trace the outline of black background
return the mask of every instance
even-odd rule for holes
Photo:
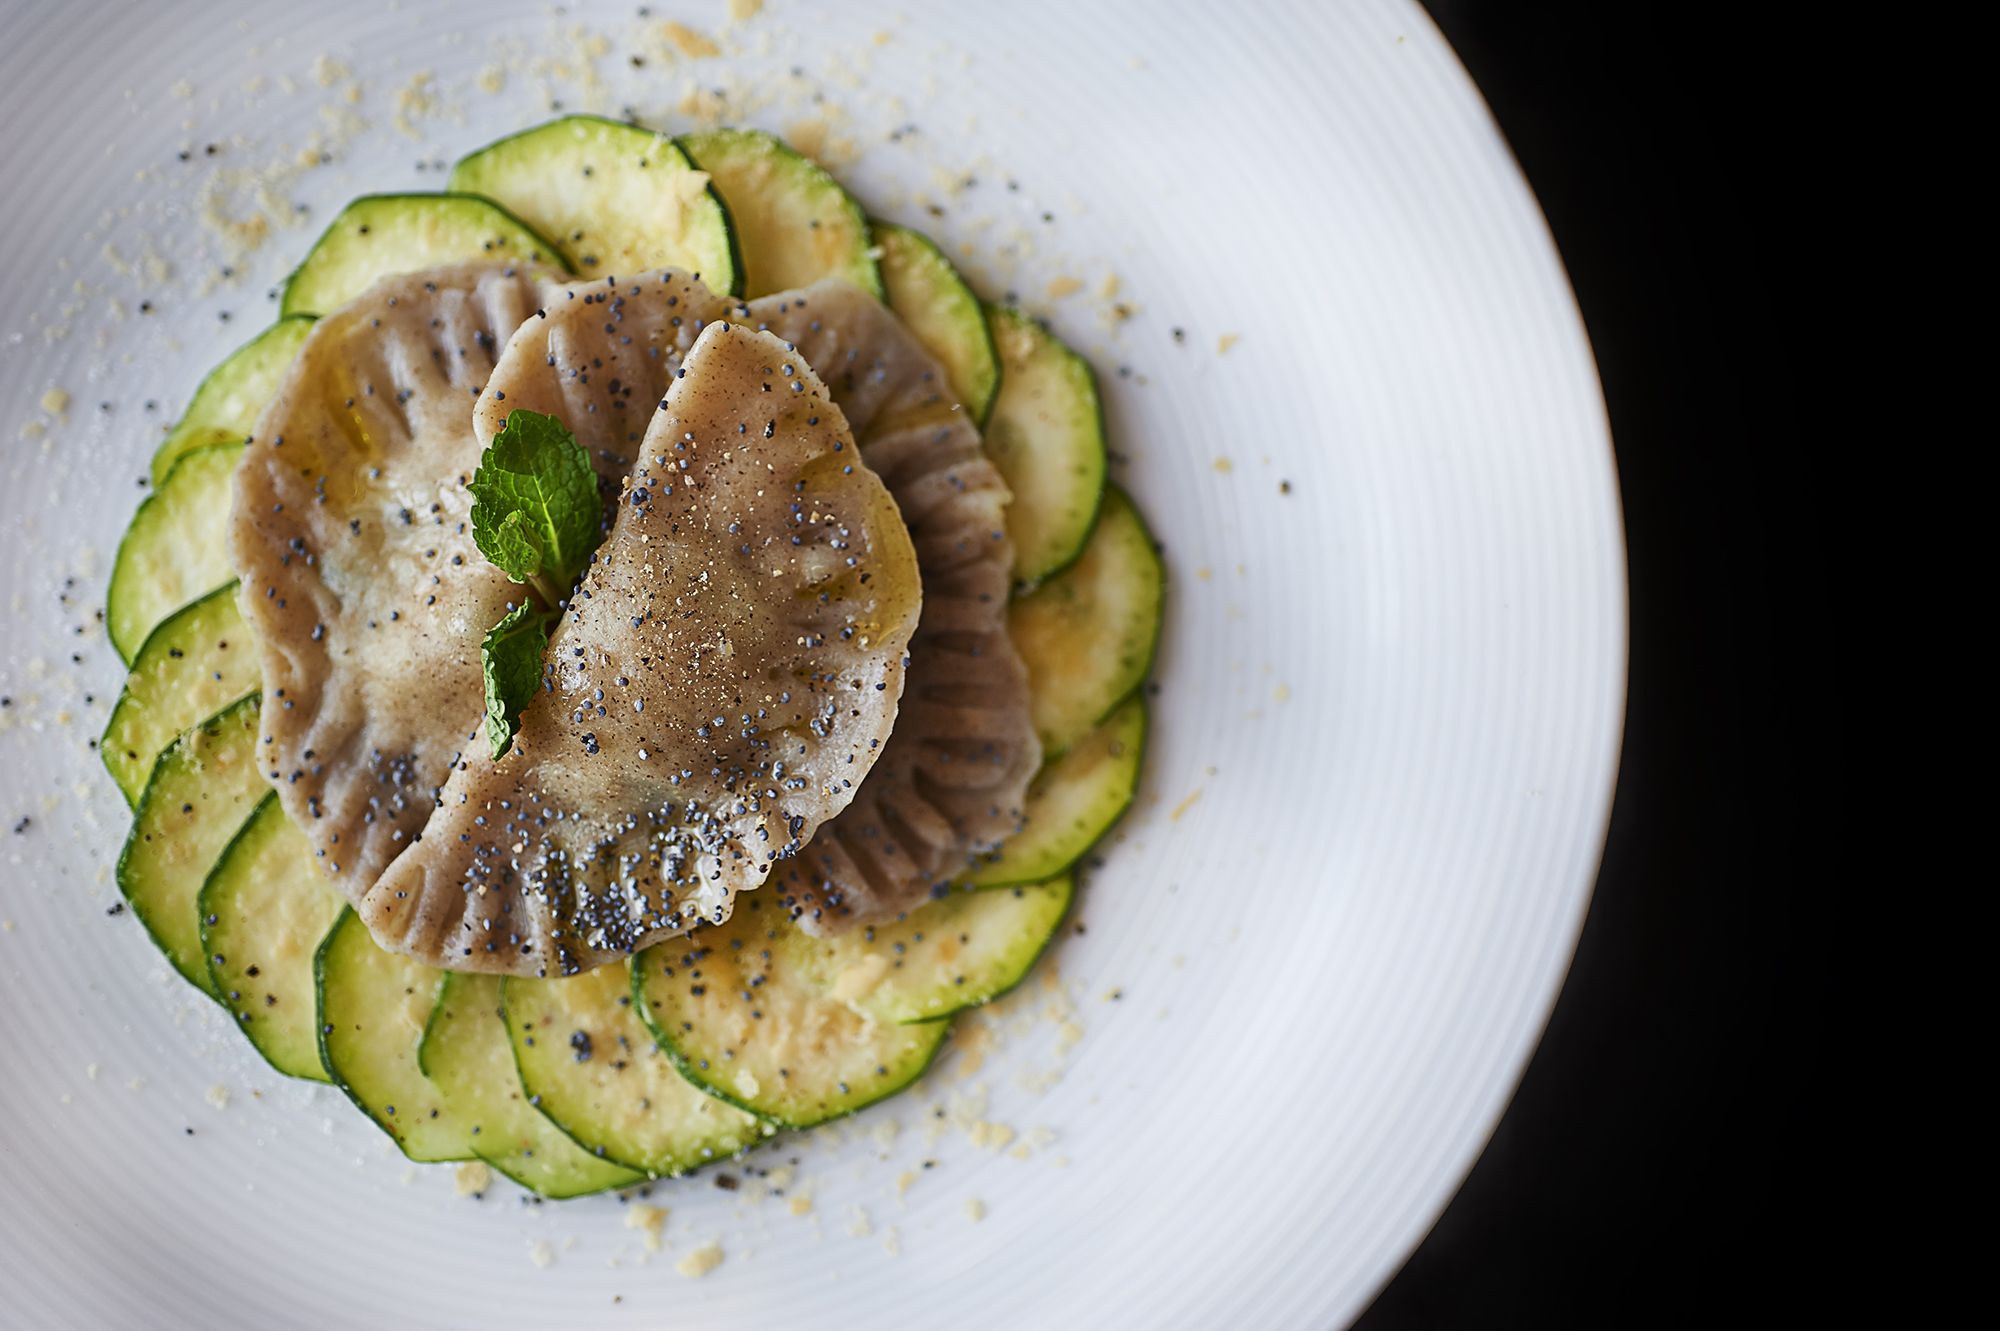
[[[1430,1235],[1357,1325],[1362,1330],[1732,1325],[1765,1322],[1785,1285],[1776,1248],[1792,1226],[1786,1146],[1799,1129],[1779,1098],[1803,1073],[1814,1006],[1806,977],[1820,953],[1799,820],[1822,760],[1808,739],[1828,661],[1785,667],[1826,618],[1801,531],[1817,496],[1796,419],[1787,258],[1798,239],[1788,221],[1816,108],[1795,87],[1797,37],[1745,5],[1430,1],[1432,13],[1481,88],[1545,210],[1581,303],[1609,404],[1627,523],[1632,608],[1630,694],[1623,760],[1604,863],[1576,958],[1546,1035],[1489,1147]]]

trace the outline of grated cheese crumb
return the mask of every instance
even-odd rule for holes
[[[1240,340],[1240,334],[1222,334],[1218,339],[1217,348],[1218,355],[1228,353]]]
[[[530,1260],[539,1268],[547,1268],[555,1262],[555,1253],[550,1244],[544,1240],[538,1240],[531,1247],[529,1253]]]
[[[351,80],[353,76],[350,68],[341,62],[326,54],[320,54],[314,61],[311,72],[314,79],[321,88],[329,88],[339,83]]]
[[[1073,277],[1063,276],[1049,282],[1046,289],[1047,297],[1052,300],[1059,300],[1067,297],[1082,289],[1084,283]]]
[[[997,1151],[1002,1150],[1013,1141],[1016,1135],[1011,1127],[987,1121],[980,1121],[973,1124],[968,1131],[968,1137],[976,1147]]]
[[[676,1263],[676,1270],[686,1278],[700,1278],[710,1273],[723,1262],[724,1252],[718,1243],[710,1242],[690,1252]]]
[[[975,1223],[982,1222],[986,1215],[986,1205],[981,1199],[968,1199],[965,1204],[965,1212],[969,1220]]]
[[[728,0],[727,11],[730,21],[743,22],[755,17],[762,9],[764,0]]]
[[[226,1086],[218,1084],[210,1087],[205,1096],[206,1102],[214,1108],[219,1110],[227,1107],[230,1099],[230,1091]]]
[[[676,21],[668,21],[663,26],[663,34],[681,54],[691,59],[709,58],[720,54],[720,47],[711,39],[698,31]]]
[[[454,1176],[454,1187],[456,1195],[462,1197],[481,1197],[491,1184],[492,1176],[490,1168],[485,1162],[476,1160],[462,1163],[456,1168]]]
[[[40,405],[42,410],[52,415],[61,415],[67,412],[71,402],[71,395],[63,389],[51,387],[40,397]]]
[[[659,1252],[662,1246],[662,1229],[668,1213],[665,1208],[644,1203],[634,1203],[626,1208],[624,1222],[625,1228],[640,1231],[647,1252]]]
[[[810,1198],[802,1196],[796,1196],[789,1199],[788,1210],[792,1216],[806,1216],[812,1209],[813,1204]]]

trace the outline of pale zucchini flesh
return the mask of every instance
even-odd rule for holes
[[[839,277],[881,298],[883,285],[874,260],[869,224],[860,206],[829,173],[773,136],[758,130],[724,128],[685,135],[678,141],[698,168],[707,173],[728,208],[743,266],[743,295],[748,298],[799,288],[829,277]]]
[[[296,315],[282,318],[236,350],[204,378],[181,417],[155,452],[150,469],[154,486],[164,481],[174,462],[197,447],[218,443],[241,443],[252,434],[257,418],[272,396],[312,326],[312,316]]]
[[[502,1009],[501,981],[498,976],[459,973],[448,975],[419,1047],[419,1064],[423,1072],[471,1125],[471,1144],[476,1155],[502,1174],[543,1197],[561,1199],[630,1186],[646,1176],[585,1150],[529,1103],[517,1070]]]
[[[99,755],[129,804],[135,806],[159,754],[183,731],[233,700],[259,688],[261,671],[256,644],[237,607],[237,584],[231,582],[181,608],[152,630],[140,649],[99,742]]]
[[[656,1044],[633,1006],[628,968],[615,964],[563,979],[506,978],[502,992],[509,1037],[523,1087],[533,1105],[591,1154],[652,1176],[673,1176],[734,1155],[762,1141],[769,1129],[757,1117],[704,1092],[686,1080]]]
[[[985,890],[954,890],[895,921],[858,927],[821,942],[824,966],[833,972],[847,1002],[882,1022],[932,1022],[1002,996],[1019,984],[1048,946],[1073,900],[1073,880],[1065,874],[1046,881]]]
[[[471,194],[412,194],[369,195],[349,202],[286,282],[282,304],[283,313],[324,315],[344,306],[384,277],[451,263],[488,260],[564,267],[558,251],[531,226],[494,201]]]
[[[199,900],[201,938],[214,989],[251,1043],[275,1069],[290,1076],[321,1081],[329,1080],[320,1057],[314,970],[315,952],[344,909],[344,898],[322,872],[311,844],[287,817],[274,792],[266,794],[207,876]]]
[[[314,964],[320,1056],[329,1078],[414,1161],[423,1162],[462,1160],[473,1158],[472,1124],[419,1068],[418,1053],[446,973],[381,948],[352,909],[345,907],[317,951]]]
[[[1134,694],[1099,725],[1044,766],[1028,787],[1022,828],[990,856],[983,857],[963,880],[965,886],[990,888],[1043,880],[1072,867],[1107,833],[1132,803],[1140,775],[1147,721],[1144,699]]]
[[[161,754],[141,796],[132,827],[116,868],[121,893],[167,959],[188,981],[212,996],[218,992],[206,961],[200,930],[199,896],[211,869],[268,788],[256,762],[260,696],[251,694],[189,729]]]
[[[1100,402],[1095,377],[1088,363],[1042,326],[1018,310],[990,306],[987,317],[1000,365],[1000,384],[982,434],[987,452],[1013,492],[1006,528],[1015,548],[1015,580],[1030,585],[1064,568],[1080,554],[1094,524],[1105,484],[1106,454]]]
[[[673,140],[632,125],[587,115],[570,115],[495,142],[463,158],[452,170],[450,189],[483,195],[508,207],[549,239],[581,278],[625,277],[669,266],[692,272],[717,294],[740,294],[741,273],[730,216],[708,181]]]
[[[227,517],[232,500],[232,477],[242,446],[240,442],[199,447],[178,458],[166,478],[139,507],[117,551],[107,595],[107,632],[122,660],[130,664],[149,633],[177,609],[231,581],[235,576],[227,544]]]
[[[1156,547],[1134,505],[1118,490],[1106,492],[1101,515],[1080,557],[1069,567],[1010,604],[1009,633],[1029,672],[1031,713],[1046,756],[1055,759],[1082,738],[1143,682],[1153,660],[1161,625],[1165,575]]]
[[[986,420],[999,385],[1000,374],[994,343],[982,306],[942,251],[927,237],[915,230],[876,221],[870,225],[879,251],[878,264],[889,307],[946,370],[953,393],[979,423]]]
[[[945,1022],[904,1025],[879,1019],[846,1001],[837,942],[814,939],[791,922],[781,907],[754,893],[739,897],[730,920],[654,946],[633,959],[634,995],[652,1032],[687,1077],[710,1092],[782,1126],[802,1128],[848,1114],[902,1090],[922,1075],[948,1034]]]

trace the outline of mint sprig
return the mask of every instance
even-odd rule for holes
[[[509,752],[523,710],[539,686],[544,656],[554,615],[530,600],[509,611],[482,639],[481,650],[485,698],[485,732],[495,760]]]
[[[532,595],[509,611],[482,639],[481,650],[486,708],[484,728],[494,760],[509,752],[523,711],[540,685],[543,657],[565,601],[586,568],[600,538],[602,513],[596,475],[586,452],[558,418],[524,410],[514,410],[485,452],[469,487],[475,500],[470,513],[474,541],[481,552],[513,581],[527,585]]]
[[[514,410],[485,452],[469,487],[475,501],[470,513],[475,544],[514,581],[533,585],[550,604],[562,598],[584,570],[599,535],[601,512],[596,476],[588,455],[558,418],[524,410]]]

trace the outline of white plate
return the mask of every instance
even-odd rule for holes
[[[1028,3],[934,8],[772,2],[719,59],[630,58],[633,6],[478,4],[9,6],[0,69],[6,223],[0,284],[13,325],[0,352],[0,526],[15,584],[0,643],[0,819],[33,821],[7,842],[0,911],[0,1259],[10,1326],[837,1326],[1324,1327],[1353,1316],[1444,1206],[1506,1102],[1562,978],[1598,862],[1621,728],[1625,642],[1621,532],[1607,427],[1585,334],[1542,218],[1471,82],[1417,6],[1386,1],[1281,6]],[[811,115],[814,87],[863,153],[840,172],[874,210],[973,246],[989,292],[1015,287],[1100,366],[1119,469],[1165,542],[1173,586],[1143,803],[1087,884],[1084,936],[1068,938],[979,1068],[962,1055],[926,1086],[826,1137],[774,1147],[755,1166],[796,1159],[811,1213],[703,1178],[659,1186],[666,1251],[651,1260],[615,1198],[530,1208],[501,1185],[479,1203],[454,1197],[450,1168],[411,1169],[334,1092],[281,1082],[159,961],[130,915],[106,918],[125,813],[89,749],[121,674],[91,615],[150,446],[204,369],[269,318],[265,292],[348,195],[440,184],[428,167],[545,115],[544,80],[572,108],[600,98],[673,128],[685,89],[720,87],[751,121],[785,131]],[[198,218],[212,172],[295,158],[317,130],[333,161],[275,183],[269,203],[311,205],[211,290],[220,254]],[[937,1112],[1055,1133],[1024,1160],[934,1123]],[[685,0],[654,11],[720,35],[726,0]],[[677,1275],[674,1260],[714,1238],[727,1260],[703,1280]],[[348,107],[339,74],[322,53],[351,65],[365,92]],[[1076,1032],[1040,1015],[1062,995],[1074,1004]],[[403,100],[397,94],[428,69],[432,94]],[[38,405],[50,387],[72,395],[66,414]],[[937,169],[978,182],[952,194]]]

